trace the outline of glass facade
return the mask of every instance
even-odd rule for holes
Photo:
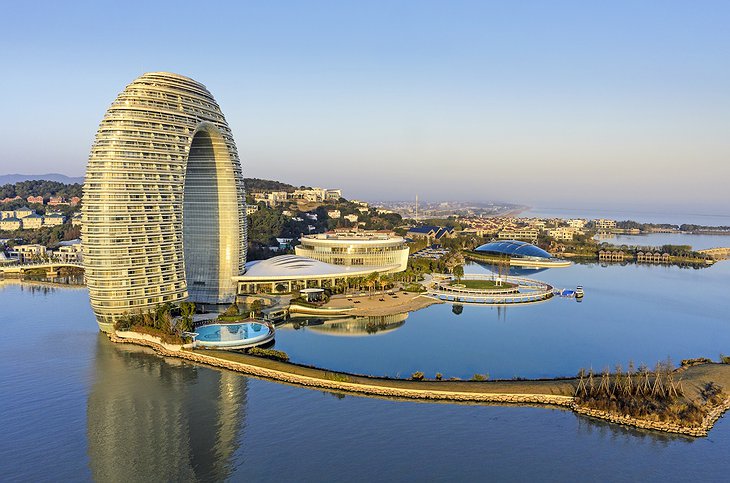
[[[550,254],[544,250],[536,246],[526,242],[513,240],[491,242],[480,246],[475,251],[520,257],[553,258]]]
[[[235,296],[235,284],[230,278],[243,272],[246,252],[245,197],[240,163],[231,132],[216,102],[204,86],[186,77],[168,73],[148,73],[133,81],[114,101],[102,120],[90,155],[84,189],[84,203],[82,209],[82,232],[87,283],[92,306],[102,329],[108,330],[116,317],[125,313],[148,310],[161,303],[185,300],[208,303],[229,303]]]

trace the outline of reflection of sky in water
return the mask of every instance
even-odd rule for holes
[[[213,324],[199,327],[194,330],[198,333],[197,340],[216,342],[214,341],[227,341],[248,339],[259,335],[264,327],[263,325],[255,323],[247,323],[243,324]]]
[[[396,330],[374,338],[367,335],[343,338],[323,337],[306,330],[284,330],[277,332],[275,347],[288,353],[293,361],[359,373],[403,376],[419,370],[431,375],[440,372],[446,377],[470,377],[475,373],[487,372],[493,377],[541,377],[573,375],[582,367],[599,369],[629,362],[653,364],[670,356],[676,362],[684,358],[705,356],[715,358],[730,347],[730,299],[726,296],[730,283],[730,262],[721,262],[709,268],[695,269],[653,265],[602,266],[598,264],[578,264],[565,268],[555,268],[528,275],[560,289],[584,285],[586,295],[580,303],[568,298],[555,298],[539,304],[492,307],[465,305],[458,315],[449,304],[435,305],[411,313],[406,323]],[[466,266],[466,273],[492,273],[478,263]]]
[[[598,481],[634,481],[648,474],[656,481],[688,481],[700,475],[706,481],[725,481],[730,470],[730,417],[720,419],[708,438],[689,439],[671,435],[634,430],[577,416],[569,411],[528,407],[434,404],[345,396],[244,377],[232,372],[158,356],[145,348],[114,344],[98,332],[85,291],[60,289],[46,292],[22,290],[16,285],[0,285],[0,325],[9,333],[24,333],[23,345],[11,337],[0,338],[0,372],[3,436],[0,440],[0,471],[6,481],[76,481],[89,480],[150,481],[213,480],[250,481],[313,481],[342,479],[344,475],[356,475],[355,480],[389,479],[394,480],[544,480],[548,474],[555,481],[580,480],[589,475]],[[402,328],[376,339],[389,351],[388,339],[411,327],[426,331],[441,326],[439,351],[428,351],[440,366],[448,362],[440,355],[470,349],[458,333],[467,329],[486,357],[497,352],[490,340],[508,345],[503,351],[513,350],[511,337],[531,338],[530,348],[546,345],[550,352],[561,351],[552,337],[541,341],[529,335],[520,308],[510,309],[499,319],[494,311],[478,311],[465,307],[463,315],[453,316],[449,306],[437,306],[431,323],[413,314]],[[593,350],[611,344],[613,338],[653,345],[668,343],[660,331],[662,312],[655,323],[632,319],[627,334],[622,324],[606,326],[605,333],[593,338],[578,333],[571,347]],[[583,271],[551,270],[547,274],[563,277],[590,279],[585,304],[551,302],[540,307],[566,308],[562,314],[578,318],[576,325],[591,328],[581,310],[603,297],[607,280],[638,277],[630,272],[608,277],[605,270],[594,266]],[[694,304],[703,313],[686,320],[684,333],[707,332],[706,321],[727,308],[727,302],[703,308],[697,305],[727,291],[730,263],[728,269],[681,273],[690,284],[704,279],[707,296]],[[517,366],[544,356],[541,352],[512,353],[510,360]],[[429,360],[415,360],[419,350],[412,348],[399,363],[425,367]],[[676,273],[660,269],[652,273],[676,286]],[[487,337],[472,330],[477,323],[491,327]],[[642,324],[659,333],[659,339],[645,338]],[[575,349],[558,355],[573,363]],[[383,357],[377,348],[368,354],[372,362]],[[670,323],[670,337],[677,337],[676,322]],[[553,360],[544,358],[543,365],[555,367]],[[327,341],[353,340],[318,336]],[[714,345],[728,347],[724,337]],[[519,325],[520,331],[499,332]],[[411,346],[422,342],[410,336]],[[537,310],[535,326],[542,324]],[[697,344],[690,339],[686,351]],[[27,330],[31,324],[43,330]],[[618,286],[617,297],[626,292]]]

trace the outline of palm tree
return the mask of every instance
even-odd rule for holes
[[[459,283],[464,275],[464,269],[463,265],[457,265],[453,268],[452,272],[455,277],[456,277],[457,281]]]

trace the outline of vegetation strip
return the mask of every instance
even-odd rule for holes
[[[706,436],[714,424],[730,406],[730,397],[725,396],[710,407],[699,425],[687,426],[676,422],[651,420],[614,413],[607,410],[591,408],[580,404],[580,399],[564,393],[568,390],[572,395],[581,386],[578,378],[566,379],[497,381],[482,382],[464,381],[433,381],[394,379],[359,376],[297,365],[281,361],[238,354],[213,351],[193,351],[155,341],[149,336],[128,332],[122,337],[116,334],[110,334],[111,341],[117,343],[129,343],[149,347],[161,355],[180,358],[253,376],[312,388],[332,390],[373,396],[438,401],[526,404],[561,406],[572,409],[576,413],[609,421],[613,423],[641,428],[681,434],[697,437]],[[721,364],[707,364],[702,366],[724,366],[721,371],[730,373],[730,366]]]

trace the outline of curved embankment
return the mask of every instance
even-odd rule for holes
[[[118,343],[129,343],[150,347],[160,355],[179,358],[193,362],[226,369],[252,376],[312,388],[352,393],[369,396],[430,401],[469,402],[498,404],[539,405],[559,406],[571,409],[579,414],[633,427],[676,433],[692,436],[706,436],[714,424],[730,406],[730,398],[711,410],[700,426],[688,427],[673,423],[640,419],[582,407],[577,405],[573,396],[578,383],[576,379],[523,380],[478,382],[474,381],[421,381],[360,376],[255,357],[244,354],[215,350],[193,351],[177,345],[163,344],[148,335],[129,332],[108,335],[112,341]],[[693,390],[710,381],[724,382],[723,387],[730,387],[730,364],[706,364],[684,369],[683,380]]]

